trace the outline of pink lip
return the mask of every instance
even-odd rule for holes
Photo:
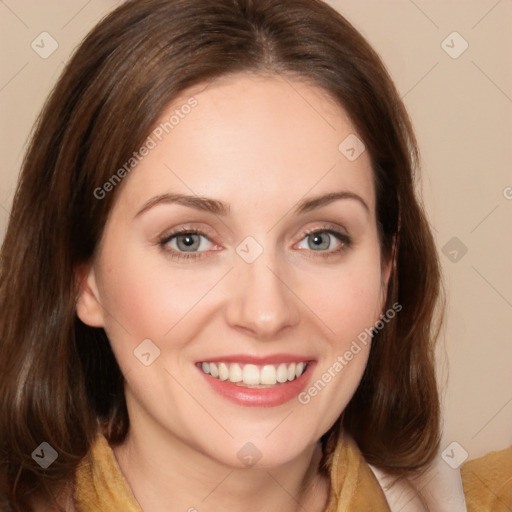
[[[294,362],[296,363],[310,361],[314,359],[310,356],[303,356],[291,354],[276,354],[263,357],[259,356],[253,356],[246,354],[236,354],[234,355],[229,355],[203,359],[197,362],[199,363],[204,362],[223,362],[236,363],[260,365],[271,364],[290,363]]]
[[[239,405],[257,407],[272,407],[281,405],[295,398],[306,386],[311,376],[313,367],[316,365],[316,361],[308,361],[308,364],[303,374],[295,380],[280,384],[267,388],[250,388],[237,385],[228,381],[222,381],[203,372],[199,366],[197,366],[198,370],[215,392],[227,399]],[[208,362],[222,361],[229,362],[243,362],[249,364],[276,364],[269,362],[268,358],[263,359],[243,357],[234,357],[234,361],[231,361],[227,358],[207,359]],[[293,362],[296,360],[288,358],[279,362]],[[297,361],[305,361],[308,359],[298,359]],[[273,357],[271,361],[276,361]]]

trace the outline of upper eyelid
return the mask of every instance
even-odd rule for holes
[[[168,230],[158,237],[160,241],[161,240],[169,240],[175,237],[185,234],[197,234],[205,237],[209,239],[214,235],[209,234],[207,229],[191,227],[179,227]]]

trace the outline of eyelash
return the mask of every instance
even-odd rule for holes
[[[188,234],[194,234],[203,236],[209,240],[208,236],[203,231],[193,228],[180,228],[159,240],[158,244],[171,258],[179,260],[188,260],[192,259],[199,260],[206,256],[206,251],[186,253],[166,248],[167,244],[172,240],[178,236]],[[342,245],[339,249],[328,251],[318,251],[306,250],[306,252],[313,252],[318,253],[314,256],[312,255],[308,257],[314,257],[319,256],[325,258],[333,257],[341,253],[351,247],[352,241],[348,235],[333,229],[326,226],[325,227],[315,228],[305,231],[300,241],[309,236],[315,234],[319,234],[326,233],[334,236]]]

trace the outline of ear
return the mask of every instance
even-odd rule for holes
[[[391,254],[387,261],[382,264],[381,273],[381,288],[382,292],[381,297],[381,311],[385,306],[388,292],[390,276],[393,269],[396,273],[396,248],[391,253]],[[396,235],[394,235],[393,242],[393,247],[395,247],[395,239]]]
[[[96,278],[93,265],[79,267],[76,273],[78,284],[78,293],[76,301],[76,311],[78,316],[83,323],[92,327],[104,327],[104,312],[100,302]]]

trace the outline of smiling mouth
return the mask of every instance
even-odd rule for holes
[[[309,362],[305,361],[303,362],[281,363],[277,365],[271,364],[260,365],[239,363],[219,362],[204,362],[198,363],[199,368],[206,374],[218,380],[230,382],[239,386],[248,387],[258,387],[262,388],[274,386],[296,380],[303,374]]]

